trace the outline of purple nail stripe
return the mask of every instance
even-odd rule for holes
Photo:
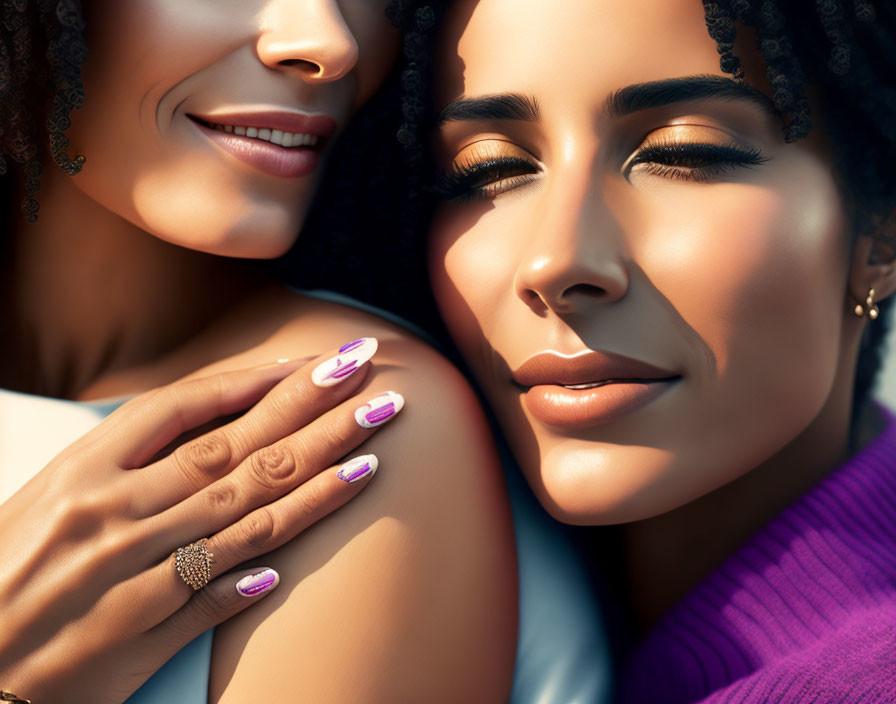
[[[344,345],[339,349],[339,353],[345,353],[358,348],[359,347],[364,344],[365,340],[364,339],[360,339],[348,343]]]
[[[272,569],[267,569],[260,572],[245,577],[238,582],[236,586],[237,590],[244,596],[254,596],[270,589],[278,580],[278,575]]]
[[[395,414],[395,404],[391,402],[368,413],[365,417],[368,422],[373,423],[381,422]]]
[[[337,471],[337,477],[347,482],[352,482],[368,473],[370,471],[370,467],[369,463],[366,463],[347,474],[342,470]]]
[[[353,372],[357,367],[357,360],[353,360],[346,364],[338,366],[324,378],[341,379]]]

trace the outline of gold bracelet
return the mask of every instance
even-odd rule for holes
[[[15,704],[31,704],[31,700],[20,698],[16,695],[9,692],[4,691],[0,690],[0,701],[7,702],[12,702]]]

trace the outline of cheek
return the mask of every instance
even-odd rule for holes
[[[699,344],[688,351],[686,384],[694,391],[693,425],[720,438],[717,457],[750,454],[749,462],[727,468],[735,474],[766,459],[809,424],[823,407],[838,374],[844,293],[849,260],[848,236],[840,197],[833,183],[819,168],[793,168],[769,185],[728,184],[713,186],[711,195],[698,189],[673,195],[657,211],[636,256],[659,294],[666,299]],[[716,486],[731,480],[734,476],[706,478]],[[731,427],[740,428],[747,437],[732,438]]]
[[[490,205],[484,202],[480,204],[466,204],[462,207],[445,206],[437,215],[431,229],[429,253],[429,267],[434,293],[442,315],[457,345],[465,354],[469,362],[475,366],[488,348],[490,336],[500,319],[500,311],[512,285],[513,267],[516,255],[513,238],[504,237]]]

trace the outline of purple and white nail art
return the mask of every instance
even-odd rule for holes
[[[375,397],[356,410],[354,416],[357,422],[361,427],[370,429],[383,424],[399,412],[404,407],[404,397],[397,393],[390,390]]]
[[[377,350],[378,342],[376,338],[368,337],[353,341],[342,346],[337,355],[321,363],[312,371],[311,378],[314,384],[320,387],[328,387],[336,384],[348,377],[373,356]]]
[[[279,574],[274,570],[270,568],[264,568],[264,569],[244,577],[237,582],[235,586],[239,594],[245,597],[252,597],[268,591],[272,589],[278,585],[280,580]]]
[[[378,460],[376,456],[371,454],[356,457],[342,464],[337,473],[338,478],[348,483],[353,483],[367,476],[375,473],[378,467]]]

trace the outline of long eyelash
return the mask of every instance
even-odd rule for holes
[[[769,160],[757,149],[731,145],[722,145],[703,143],[669,143],[647,146],[641,150],[630,163],[629,168],[642,163],[646,165],[646,170],[655,175],[699,182],[703,182],[741,167],[748,167],[761,164]]]
[[[517,157],[488,158],[470,165],[454,165],[441,175],[435,187],[436,194],[443,199],[461,201],[488,197],[487,185],[508,178],[536,173],[538,169],[535,165],[525,159]]]

